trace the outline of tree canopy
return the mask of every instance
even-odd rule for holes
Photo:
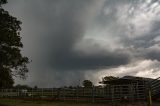
[[[87,88],[93,87],[93,83],[89,80],[84,80],[83,82],[83,86]]]
[[[0,88],[4,87],[8,87],[8,85],[13,85],[13,76],[19,77],[21,78],[25,78],[28,71],[26,64],[29,63],[29,59],[26,57],[22,56],[21,51],[22,46],[23,48],[23,44],[22,44],[20,35],[21,27],[20,28],[21,22],[15,17],[11,16],[8,12],[9,11],[4,10],[2,6],[3,4],[7,3],[7,0],[0,0]]]
[[[7,2],[7,0],[0,0],[0,7],[2,4],[6,4]]]
[[[107,76],[103,77],[101,82],[99,83],[105,84],[106,81],[110,81],[119,79],[119,77],[110,76]]]

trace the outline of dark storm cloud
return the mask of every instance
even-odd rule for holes
[[[102,55],[101,54],[101,53],[96,54],[86,55],[82,52],[81,54],[76,51],[73,50],[74,47],[76,43],[81,41],[84,36],[87,26],[87,25],[94,14],[92,14],[92,11],[96,11],[96,7],[93,7],[97,2],[93,0],[69,0],[71,1],[62,0],[56,1],[58,0],[54,0],[52,1],[40,1],[36,4],[32,3],[34,4],[30,5],[30,10],[29,14],[31,14],[33,18],[35,17],[37,22],[41,22],[40,25],[44,27],[42,33],[38,33],[39,38],[37,38],[37,39],[42,47],[40,51],[43,51],[43,54],[39,53],[43,59],[43,66],[47,67],[51,67],[56,70],[64,70],[62,71],[71,70],[82,70],[80,71],[91,69],[95,69],[107,66],[115,66],[125,64],[129,62],[128,56],[122,53],[118,53],[114,52],[111,53],[107,52]],[[42,5],[43,3],[49,7],[47,8]],[[39,26],[36,26],[36,30],[39,29]],[[39,37],[43,36],[42,38]]]
[[[95,0],[39,0],[16,0],[14,1],[8,0],[9,4],[5,6],[10,12],[12,14],[16,17],[22,21],[22,30],[21,34],[23,39],[22,38],[24,45],[23,54],[29,57],[33,62],[29,65],[30,71],[28,81],[31,85],[36,84],[40,86],[53,86],[51,85],[57,86],[69,84],[78,84],[75,81],[84,79],[85,73],[88,70],[93,70],[100,69],[106,67],[118,66],[123,64],[127,64],[129,61],[129,56],[123,52],[119,51],[113,52],[115,51],[106,50],[98,51],[99,48],[96,48],[96,53],[85,54],[84,52],[77,51],[74,49],[76,44],[82,41],[84,37],[89,25],[96,16],[98,11],[100,11],[103,4],[103,0],[99,1]],[[45,81],[40,78],[46,77]],[[95,46],[93,44],[91,48]]]
[[[159,0],[142,0],[138,1],[130,0],[13,0],[8,0],[8,3],[5,8],[9,10],[9,12],[22,21],[22,30],[21,34],[24,45],[23,54],[29,57],[33,61],[29,66],[30,70],[28,83],[33,85],[36,84],[42,86],[60,86],[68,84],[77,84],[78,80],[84,80],[87,72],[90,71],[94,72],[98,70],[104,69],[108,69],[112,67],[118,67],[122,65],[130,64],[130,61],[135,59],[136,61],[140,59],[139,58],[155,60],[160,60],[159,53],[160,53],[159,46],[160,42],[155,41],[159,35],[160,21],[155,17],[160,17],[158,14],[160,10],[156,3],[159,3]],[[43,80],[44,76],[47,80]]]
[[[67,53],[65,52],[60,55],[60,53],[58,56],[54,57],[53,61],[55,61],[50,65],[54,68],[61,70],[83,70],[100,69],[106,67],[117,66],[128,63],[129,60],[128,57],[123,54],[113,53],[109,53],[105,52],[107,53],[103,55],[98,54],[94,55],[88,55],[76,53],[75,54],[72,50],[71,53]]]

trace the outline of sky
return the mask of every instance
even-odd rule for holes
[[[160,0],[8,0],[8,4],[3,6],[10,14],[22,21],[22,29],[21,34],[24,47],[22,50],[22,55],[29,57],[32,62],[28,65],[29,71],[27,79],[23,80],[16,78],[15,79],[16,84],[27,84],[33,86],[37,85],[39,87],[58,87],[72,85],[81,85],[81,83],[84,79],[91,80],[94,84],[98,84],[102,77],[111,75],[121,77],[127,75],[155,78],[160,76],[160,10]]]

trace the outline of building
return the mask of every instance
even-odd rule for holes
[[[106,89],[110,89],[111,94],[110,95],[113,101],[123,100],[128,101],[143,100],[147,99],[149,86],[150,82],[154,79],[146,78],[130,76],[124,76],[124,77],[111,80],[106,81],[102,81],[104,82],[102,83],[106,85]]]

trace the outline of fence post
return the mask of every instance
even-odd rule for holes
[[[31,92],[32,96],[32,101],[33,99],[33,87]]]
[[[41,90],[42,95],[41,93],[42,97],[43,97],[44,93],[43,95],[43,87]]]
[[[95,100],[94,96],[96,96],[94,94],[95,90],[93,85],[92,90],[92,103],[96,102],[95,101],[94,98]]]
[[[17,92],[18,96],[19,98],[19,87]]]
[[[114,85],[111,85],[111,92],[112,104],[114,106],[115,105],[114,101],[115,103],[114,96]]]
[[[65,102],[65,88],[63,88],[63,99]]]
[[[147,106],[152,106],[152,99],[151,94],[151,90],[150,87],[148,92],[149,94],[149,99],[148,97],[149,101],[148,99],[149,105]]]
[[[76,91],[76,102],[78,102],[78,88],[79,90],[78,86],[75,91]]]
[[[148,85],[148,91],[147,89],[148,96],[147,100],[148,102],[148,106],[152,106],[152,100],[151,87],[151,82],[149,82]]]
[[[53,97],[53,87],[52,89],[52,99]]]
[[[11,99],[12,95],[12,91],[10,87],[9,92],[9,96]]]
[[[61,96],[60,92],[61,94],[61,89],[59,87],[58,92],[58,100],[61,100],[60,96]]]

